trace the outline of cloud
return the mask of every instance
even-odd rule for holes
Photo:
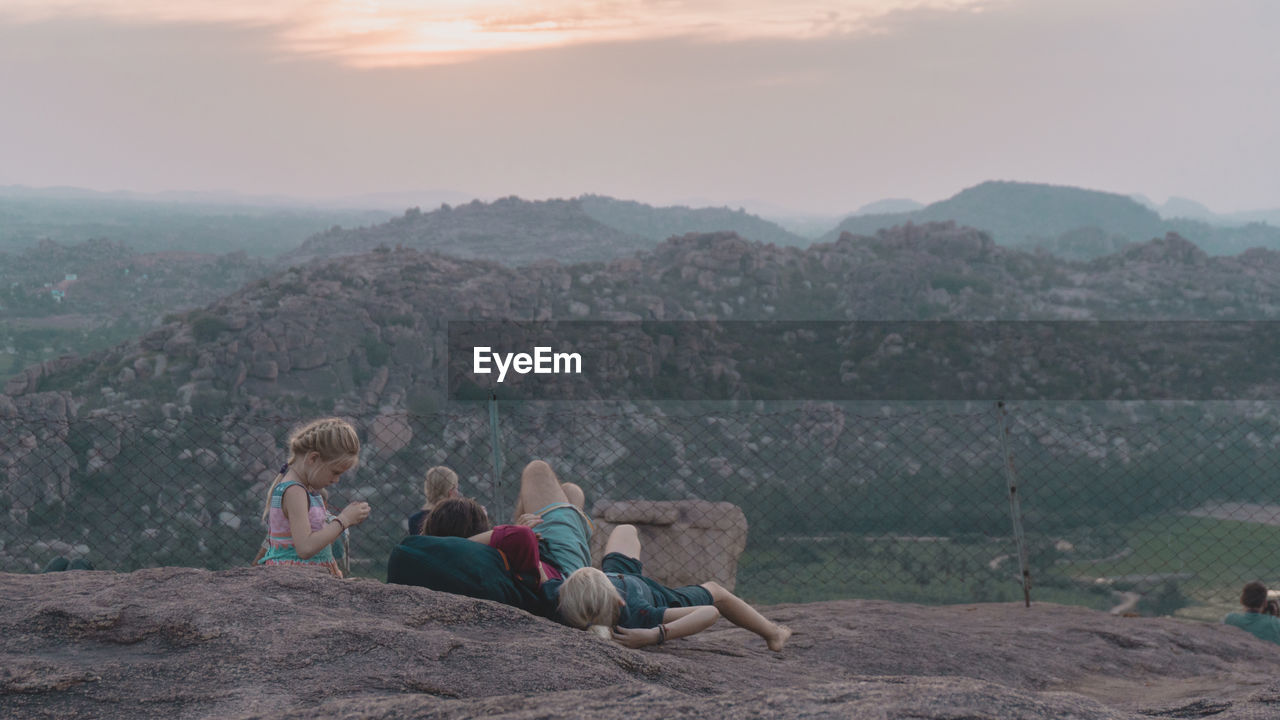
[[[413,66],[457,62],[498,53],[586,44],[696,37],[708,41],[818,38],[884,29],[877,23],[900,13],[920,10],[977,12],[1007,0],[792,0],[784,4],[771,0],[550,0],[534,3],[523,0],[340,0],[181,0],[6,0],[0,7],[0,21],[33,22],[72,18],[98,18],[129,24],[231,24],[274,28],[279,51],[288,55],[327,56],[357,67]]]

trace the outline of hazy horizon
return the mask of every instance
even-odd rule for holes
[[[233,3],[195,0],[177,7],[151,0],[9,0],[0,6],[0,91],[11,111],[0,116],[0,184],[154,193],[228,193],[321,202],[369,195],[453,193],[463,196],[541,199],[594,193],[656,205],[742,206],[758,214],[840,215],[889,197],[929,204],[989,179],[1044,183],[1154,198],[1187,197],[1221,214],[1280,207],[1280,94],[1280,57],[1270,32],[1280,25],[1280,5],[1259,0],[1229,0],[1209,6],[1189,0],[858,0],[720,4],[710,0],[542,2],[535,13],[511,0],[321,2]]]

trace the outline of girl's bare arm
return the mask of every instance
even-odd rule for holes
[[[713,606],[699,606],[690,608],[670,608],[664,611],[663,622],[666,628],[666,639],[672,639],[692,635],[711,627],[720,617],[719,611]]]
[[[310,527],[309,506],[305,491],[302,487],[295,485],[285,489],[283,499],[283,509],[288,519],[295,552],[299,558],[304,560],[313,556],[335,541],[342,531],[341,525],[336,522],[327,523],[320,531],[312,532]]]
[[[665,636],[668,640],[692,635],[711,627],[720,617],[719,611],[713,606],[700,606],[688,608],[670,608],[664,611],[663,622],[665,629]],[[624,646],[635,648],[658,644],[662,638],[662,632],[657,628],[642,629],[616,628],[613,632],[613,639]]]
[[[669,608],[664,611],[663,618],[663,623],[670,623],[696,611],[701,606],[691,606],[693,607]]]

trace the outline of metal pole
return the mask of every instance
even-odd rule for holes
[[[1000,414],[1000,436],[1007,482],[1011,516],[1023,586],[1025,606],[1029,608],[1031,580],[1018,492],[1018,482],[1011,453],[1009,448],[1007,414],[1004,402],[1000,401],[996,403]]]
[[[505,517],[501,503],[502,452],[501,451],[498,406],[496,392],[491,392],[488,404],[493,474],[493,512],[495,517]]]

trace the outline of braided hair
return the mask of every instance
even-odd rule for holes
[[[330,417],[314,420],[294,430],[289,439],[289,455],[287,463],[280,471],[268,489],[266,506],[261,517],[266,520],[269,512],[272,494],[286,475],[290,466],[312,452],[317,452],[322,462],[329,463],[357,459],[360,449],[360,442],[355,429],[351,424],[341,418]]]

